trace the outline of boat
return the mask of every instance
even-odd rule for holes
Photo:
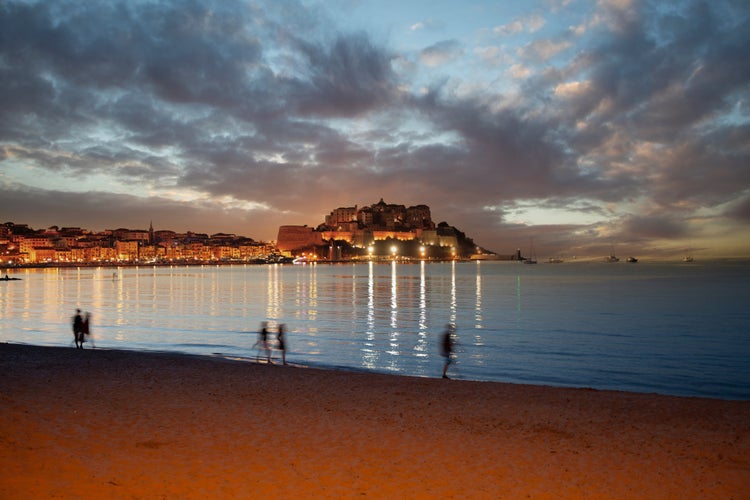
[[[3,277],[0,277],[0,281],[17,281],[21,280],[21,278],[11,277],[10,278],[7,274]]]
[[[638,259],[632,256],[629,256],[626,260],[626,262],[631,263],[637,263],[638,261]]]
[[[615,263],[620,261],[620,260],[616,255],[614,249],[614,245],[612,245],[611,252],[609,256],[605,258],[605,262],[611,263]]]
[[[558,257],[551,257],[548,259],[548,263],[563,263],[564,261],[562,258]]]
[[[530,252],[530,256],[529,258],[525,258],[521,261],[525,264],[537,264],[537,262],[533,244],[533,240],[532,238]]]
[[[691,250],[691,246],[690,245],[687,249],[686,254],[683,258],[682,261],[688,263],[693,262],[693,259]]]

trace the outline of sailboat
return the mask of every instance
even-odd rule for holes
[[[618,261],[620,260],[615,254],[614,249],[614,245],[612,245],[612,247],[611,254],[607,257],[605,258],[605,262],[612,263],[620,262]]]
[[[529,258],[525,258],[522,262],[525,264],[537,264],[536,255],[534,249],[533,242],[533,238],[531,241],[530,256]]]
[[[691,253],[691,249],[692,248],[688,247],[686,255],[683,257],[682,261],[687,263],[689,262],[693,262],[693,258]]]

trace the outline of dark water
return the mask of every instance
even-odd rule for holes
[[[747,262],[679,263],[576,263],[525,265],[507,262],[449,262],[445,263],[171,267],[51,269],[15,271],[24,280],[0,283],[0,340],[45,345],[72,345],[69,321],[76,307],[92,312],[96,347],[159,350],[255,358],[256,332],[261,321],[268,320],[273,332],[280,321],[287,325],[290,363],[435,377],[442,373],[437,338],[447,322],[458,325],[458,364],[450,369],[455,378],[713,397],[750,400],[750,266]]]

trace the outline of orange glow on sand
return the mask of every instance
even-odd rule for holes
[[[166,354],[0,345],[0,498],[263,498],[329,497],[412,498],[418,497],[529,498],[739,498],[747,495],[750,472],[750,403],[615,392],[406,377],[269,365]]]

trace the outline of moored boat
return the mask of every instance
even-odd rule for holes
[[[522,262],[525,264],[537,264],[536,256],[534,248],[533,239],[531,240],[530,251],[530,257],[528,258],[523,258]]]

